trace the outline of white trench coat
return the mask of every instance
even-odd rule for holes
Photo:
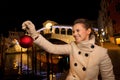
[[[113,66],[110,58],[108,54],[107,53],[107,49],[106,49],[95,44],[95,37],[92,37],[88,42],[84,41],[78,44],[77,45],[74,41],[68,44],[60,45],[53,44],[44,38],[43,36],[39,35],[39,38],[34,41],[34,43],[41,47],[45,50],[50,53],[57,54],[68,54],[70,59],[70,68],[69,73],[66,79],[67,80],[98,80],[99,71],[101,73],[102,79],[103,80],[115,80],[115,77],[113,71]]]

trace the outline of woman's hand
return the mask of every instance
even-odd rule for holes
[[[22,28],[24,31],[25,29],[27,33],[34,39],[36,39],[34,38],[38,36],[38,32],[36,31],[35,26],[30,20],[28,20],[22,23]]]

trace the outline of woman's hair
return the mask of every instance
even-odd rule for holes
[[[81,23],[85,25],[84,28],[87,29],[91,29],[91,32],[89,37],[91,37],[91,35],[95,35],[94,32],[93,27],[92,29],[91,23],[88,19],[80,18],[82,19],[77,19],[73,22],[73,26],[74,25],[78,23]]]

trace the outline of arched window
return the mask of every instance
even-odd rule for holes
[[[56,34],[59,34],[59,28],[56,28],[55,31]]]
[[[61,30],[61,34],[65,34],[65,28],[62,28]]]
[[[68,29],[67,31],[67,35],[72,35],[72,29]]]

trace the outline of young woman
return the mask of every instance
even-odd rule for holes
[[[104,48],[95,44],[95,35],[93,34],[94,32],[89,22],[89,20],[85,19],[78,19],[74,21],[72,32],[73,36],[75,39],[76,40],[68,44],[60,45],[53,44],[47,40],[40,34],[38,34],[35,28],[35,26],[31,21],[27,21],[23,22],[22,27],[22,29],[26,30],[33,39],[35,44],[41,47],[45,50],[50,53],[57,54],[68,54],[70,59],[70,67],[68,77],[67,75],[66,80],[98,80],[98,75],[101,74],[102,78],[102,80],[115,80],[115,77],[113,71],[113,66],[110,58],[108,54],[107,53],[107,49]]]

